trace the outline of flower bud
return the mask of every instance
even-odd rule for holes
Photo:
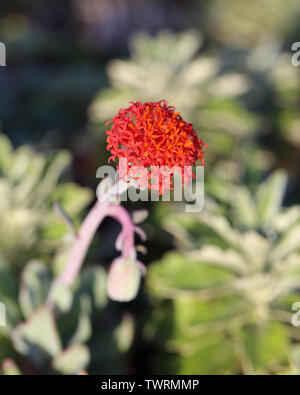
[[[120,302],[127,302],[133,300],[136,296],[139,288],[141,277],[141,271],[140,266],[133,258],[129,257],[127,258],[119,257],[113,261],[109,270],[108,277],[107,289],[108,295],[112,300]]]

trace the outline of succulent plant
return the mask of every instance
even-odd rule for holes
[[[53,281],[65,265],[74,236],[59,216],[53,206],[55,202],[76,220],[81,212],[91,199],[91,192],[72,183],[60,183],[62,174],[70,162],[70,155],[63,151],[50,156],[34,152],[29,146],[22,146],[14,151],[7,136],[0,135],[0,185],[1,197],[0,202],[1,230],[0,251],[0,298],[1,306],[5,306],[5,321],[1,320],[0,331],[0,363],[2,374],[19,374],[46,373],[71,374],[84,373],[89,365],[89,371],[106,371],[122,372],[122,359],[120,355],[129,347],[133,334],[133,324],[129,315],[122,319],[111,311],[110,315],[113,322],[106,322],[106,277],[105,270],[99,266],[85,268],[71,289]]]
[[[213,131],[220,136],[218,131],[227,132],[229,136],[239,137],[251,134],[255,128],[257,123],[255,117],[245,110],[237,98],[249,89],[247,78],[241,74],[225,72],[222,68],[222,62],[212,56],[206,55],[198,55],[202,42],[198,32],[191,31],[175,34],[164,30],[154,38],[145,33],[141,33],[134,36],[130,44],[131,57],[127,60],[113,60],[108,67],[108,71],[111,87],[101,91],[90,108],[90,114],[92,122],[103,122],[112,117],[120,107],[125,107],[131,101],[156,101],[164,99],[176,107],[184,117],[195,123],[196,128],[201,128],[202,132],[206,130]]]
[[[207,28],[208,28],[207,34],[211,40],[220,42],[229,46],[235,46],[241,48],[252,47],[267,42],[284,40],[293,27],[295,21],[300,13],[299,3],[295,0],[291,0],[288,7],[284,7],[284,3],[280,0],[271,1],[269,0],[262,0],[259,9],[253,6],[252,0],[246,0],[242,2],[235,0],[229,0],[226,4],[220,0],[208,4],[206,19]],[[247,23],[244,23],[243,18],[247,14]]]
[[[14,150],[8,138],[3,133],[0,137],[0,215],[1,219],[0,228],[1,235],[0,244],[1,255],[9,264],[19,269],[26,263],[28,259],[42,257],[46,259],[57,249],[66,230],[65,226],[60,220],[53,209],[54,202],[58,202],[75,220],[90,201],[92,196],[91,191],[86,188],[82,188],[74,183],[61,183],[62,175],[70,164],[71,157],[68,152],[64,151],[48,155],[35,152],[30,146],[25,145]]]
[[[106,274],[104,269],[100,267],[88,267],[84,269],[75,285],[70,289],[59,284],[54,287],[50,288],[54,278],[50,269],[40,261],[30,261],[25,267],[22,273],[19,286],[8,265],[1,259],[0,266],[0,300],[6,305],[6,326],[0,327],[0,341],[1,345],[0,358],[2,369],[2,374],[30,374],[34,373],[55,374],[79,374],[88,372],[122,372],[122,360],[121,356],[130,346],[133,336],[133,322],[130,316],[126,316],[120,321],[116,313],[112,322],[106,322],[107,307],[106,286]],[[51,288],[51,303],[48,297]]]
[[[300,339],[296,328],[291,325],[292,303],[300,299],[300,209],[297,205],[283,210],[282,203],[288,177],[280,171],[274,173],[252,193],[243,186],[232,186],[230,193],[231,199],[220,205],[208,200],[207,207],[202,213],[169,215],[164,225],[175,237],[180,251],[167,254],[162,260],[151,265],[148,275],[148,287],[154,305],[152,319],[145,329],[146,338],[164,345],[164,352],[157,367],[168,373],[278,373],[294,373],[300,371],[297,357],[300,348],[292,343]]]

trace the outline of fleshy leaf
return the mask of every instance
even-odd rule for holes
[[[54,360],[52,364],[53,369],[58,372],[65,375],[77,374],[85,368],[88,364],[90,360],[90,355],[89,351],[87,347],[81,344],[73,344],[65,350],[58,355]]]
[[[12,333],[12,337],[15,347],[21,354],[25,355],[30,359],[38,366],[40,366],[48,362],[61,351],[61,342],[57,331],[53,314],[48,306],[44,305],[34,312],[27,321],[19,325]]]
[[[260,185],[256,197],[259,215],[260,224],[263,225],[269,224],[270,221],[279,213],[281,206],[287,183],[287,175],[282,171],[278,170],[271,175],[264,183]]]
[[[50,277],[49,273],[47,269],[41,262],[37,261],[32,261],[27,264],[24,270],[21,277],[21,287],[19,297],[19,301],[22,311],[23,315],[27,318],[32,314],[34,310],[45,302],[49,288],[50,284]]]

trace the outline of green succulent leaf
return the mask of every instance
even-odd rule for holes
[[[49,290],[51,278],[48,269],[41,262],[37,261],[30,261],[26,266],[21,276],[21,286],[19,294],[19,301],[22,312],[25,318],[29,318],[30,315],[40,306],[45,303],[47,295]]]
[[[127,352],[132,344],[134,337],[134,325],[133,318],[129,315],[128,314],[123,317],[120,325],[115,329],[114,333],[114,337],[117,341],[118,349],[123,352]]]
[[[79,212],[84,208],[91,202],[92,198],[92,192],[87,188],[82,188],[77,185],[73,183],[66,183],[58,186],[54,190],[51,195],[51,199],[55,202],[59,203],[61,207],[65,208],[70,216],[76,215]]]
[[[242,329],[244,346],[247,354],[256,373],[272,373],[272,371],[278,369],[278,364],[287,365],[288,361],[288,337],[286,329],[283,325],[277,322],[271,322],[266,325],[248,326]]]
[[[88,295],[84,294],[80,297],[80,310],[78,318],[78,324],[75,332],[71,339],[70,343],[83,343],[87,342],[90,338],[92,334],[91,315],[91,301]]]
[[[236,276],[230,271],[220,267],[216,267],[201,261],[197,261],[187,260],[183,254],[175,253],[169,253],[164,258],[162,262],[157,262],[152,264],[147,275],[148,284],[152,292],[156,295],[168,297],[179,297],[182,295],[191,293],[196,295],[198,291],[204,291],[213,295],[215,291],[215,287],[221,287]]]
[[[89,351],[87,347],[81,344],[73,344],[54,358],[52,365],[52,367],[55,371],[65,375],[77,374],[85,368],[86,368],[89,363],[90,359],[90,355]]]
[[[258,206],[259,221],[261,225],[268,225],[272,220],[279,212],[281,208],[282,202],[286,188],[287,182],[287,174],[282,171],[276,171],[259,187],[256,196],[257,208]]]
[[[188,255],[192,260],[203,262],[207,264],[210,264],[228,269],[234,273],[243,274],[247,273],[248,268],[244,261],[243,256],[234,250],[225,250],[225,251],[218,247],[211,245],[207,245],[200,249],[192,251]]]
[[[236,224],[243,227],[250,228],[254,228],[258,221],[256,208],[252,197],[250,192],[247,188],[243,187],[236,187],[232,196],[232,201],[233,213]]]
[[[49,299],[57,311],[61,313],[69,311],[72,305],[73,299],[73,294],[71,290],[68,286],[66,286],[60,282],[54,280],[51,286],[51,288],[49,294]]]
[[[60,353],[62,348],[60,339],[57,331],[54,317],[52,311],[48,306],[44,305],[33,312],[27,321],[19,325],[12,333],[12,337],[15,347],[21,354],[25,355],[34,363],[38,366],[42,366],[51,361],[51,359]]]
[[[287,232],[286,233],[275,247],[272,253],[272,256],[277,259],[281,259],[285,258],[290,254],[294,252],[296,252],[300,250],[300,225],[296,225],[298,226],[293,227]]]

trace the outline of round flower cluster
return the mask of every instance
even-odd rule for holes
[[[147,176],[141,179],[139,186],[143,184],[150,189],[157,189],[161,194],[169,189],[173,189],[172,180],[168,181],[175,172],[183,173],[184,168],[195,166],[196,161],[200,160],[201,164],[204,165],[203,153],[202,149],[207,146],[198,137],[191,123],[185,122],[177,111],[164,100],[157,102],[149,102],[143,103],[139,101],[134,103],[125,109],[121,108],[116,116],[107,125],[112,123],[110,130],[106,131],[107,135],[107,148],[111,153],[109,160],[123,159],[127,159],[127,175],[130,174],[131,169],[141,166],[147,170]],[[151,182],[151,174],[150,170],[152,167],[163,169],[160,173],[161,179],[155,183]],[[189,171],[188,177],[184,177],[183,185],[187,185],[191,181],[192,171]]]

